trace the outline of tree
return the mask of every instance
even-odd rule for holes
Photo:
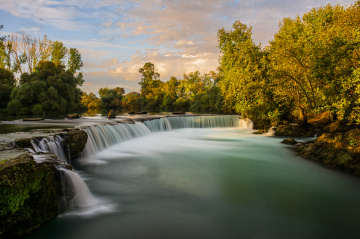
[[[357,81],[355,70],[359,68],[359,50],[360,42],[358,25],[360,21],[358,15],[359,9],[359,2],[346,9],[342,7],[328,5],[324,7],[312,10],[301,18],[291,19],[287,18],[282,21],[280,28],[274,39],[270,44],[269,55],[271,62],[271,72],[277,84],[276,94],[283,98],[287,97],[296,104],[299,123],[306,125],[307,117],[310,113],[318,113],[323,111],[330,110],[334,116],[346,121],[353,109],[357,107],[355,86]]]
[[[92,92],[88,94],[85,92],[83,92],[82,95],[81,103],[89,109],[95,109],[99,107],[100,107],[100,99],[93,93]]]
[[[38,113],[40,112],[45,113],[64,113],[67,111],[72,111],[80,106],[81,98],[81,90],[78,88],[79,84],[78,79],[69,71],[65,71],[64,66],[60,65],[56,66],[55,63],[48,61],[42,62],[41,60],[35,68],[34,72],[30,74],[26,73],[21,76],[20,85],[13,90],[11,94],[11,101],[8,103],[7,110],[9,114],[18,114],[22,115]]]
[[[8,70],[1,68],[0,69],[0,108],[6,108],[7,104],[10,100],[10,96],[11,92],[15,87],[16,81],[13,73]]]
[[[123,109],[125,109],[131,111],[137,111],[141,110],[141,106],[143,105],[142,100],[140,93],[134,92],[130,92],[123,97],[122,101]]]
[[[155,72],[155,67],[153,63],[149,62],[146,62],[143,67],[139,69],[139,73],[141,73],[141,80],[139,83],[139,84],[141,87],[141,96],[144,97],[149,94],[149,93],[151,90],[151,88],[159,84],[155,83],[153,83],[153,81],[158,82],[159,80],[160,74],[157,72]]]
[[[122,92],[124,92],[123,88],[118,87],[113,89],[103,88],[99,89],[99,91],[98,92],[101,98],[100,101],[100,106],[105,109],[115,109],[120,110],[122,107]]]
[[[65,64],[63,62],[63,61],[65,57],[68,52],[68,49],[64,46],[62,42],[58,41],[56,41],[52,43],[51,61],[56,65],[56,66]],[[75,64],[72,67],[76,67],[74,69],[78,66],[77,65],[75,65],[80,63],[76,61],[79,60],[75,57],[77,57],[77,52],[73,50],[73,52],[74,62],[71,64]]]
[[[244,24],[237,20],[233,25],[233,30],[227,31],[223,28],[218,31],[219,48],[222,55],[220,59],[220,68],[218,85],[221,91],[223,99],[223,107],[226,112],[237,113],[247,116],[247,113],[251,107],[259,103],[262,81],[263,81],[264,69],[261,64],[261,61],[264,56],[260,46],[255,45],[252,39],[251,27],[249,28]]]
[[[80,70],[83,66],[83,62],[81,58],[81,54],[79,52],[76,48],[70,48],[69,52],[68,63],[68,69],[73,73]]]

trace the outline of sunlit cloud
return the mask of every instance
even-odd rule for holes
[[[60,40],[69,47],[74,47],[78,48],[83,57],[85,82],[83,89],[94,91],[96,87],[113,86],[126,87],[127,91],[139,89],[138,83],[141,77],[138,71],[146,62],[152,62],[161,76],[161,80],[166,81],[172,76],[181,78],[184,73],[199,71],[203,74],[216,70],[218,66],[219,53],[217,35],[218,30],[222,28],[230,30],[236,19],[252,27],[253,38],[256,43],[261,42],[263,46],[268,44],[278,29],[278,24],[283,18],[300,16],[315,7],[325,6],[327,3],[345,5],[354,4],[354,0],[306,0],[302,1],[268,0],[210,0],[206,1],[186,0],[179,1],[169,0],[44,0],[30,0],[16,1],[0,0],[0,10],[11,14],[19,19],[26,19],[30,23],[25,26],[20,26],[12,32],[24,32],[30,34],[47,34],[51,40]],[[61,32],[60,39],[58,34],[55,39],[47,32],[42,32],[45,28]],[[6,32],[12,31],[4,23]]]

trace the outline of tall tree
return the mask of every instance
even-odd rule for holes
[[[259,99],[258,94],[259,83],[262,79],[263,70],[260,63],[262,58],[261,46],[256,46],[252,39],[252,28],[238,21],[233,24],[233,29],[228,31],[223,28],[218,31],[219,48],[222,55],[220,61],[220,80],[218,84],[221,90],[224,101],[224,110],[227,112],[235,112],[246,116],[246,113],[256,102]]]
[[[68,63],[68,69],[73,73],[80,70],[83,66],[83,62],[81,56],[81,55],[77,49],[75,48],[70,48],[69,52]]]
[[[143,67],[139,69],[139,73],[141,73],[141,80],[139,83],[139,84],[141,87],[141,96],[144,97],[150,92],[151,85],[153,85],[153,81],[158,81],[160,77],[160,75],[159,73],[155,71],[155,67],[153,63],[149,62],[146,62]]]
[[[56,41],[52,43],[51,61],[55,63],[56,66],[65,64],[64,63],[63,60],[64,60],[68,52],[68,50],[61,41]]]

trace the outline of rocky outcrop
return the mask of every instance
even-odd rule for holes
[[[314,126],[310,125],[309,126],[305,128],[301,127],[297,124],[290,124],[286,125],[280,125],[276,127],[275,136],[295,137],[313,137],[315,133],[314,130]]]
[[[32,148],[31,138],[22,138],[20,139],[16,139],[15,141],[15,145],[20,148]]]
[[[76,158],[84,149],[87,142],[87,133],[84,131],[80,129],[76,129],[74,130],[70,130],[64,138],[64,142],[70,147],[65,147],[65,150],[69,149],[71,158]]]
[[[59,207],[59,203],[64,196],[61,183],[60,172],[55,168],[62,163],[53,161],[51,162],[46,161],[38,164],[30,154],[23,154],[0,165],[0,238],[10,238],[20,236],[38,227],[57,216],[58,214],[63,212],[64,208]]]
[[[360,175],[360,129],[354,129],[345,133],[339,132],[334,134],[328,133],[324,133],[313,142],[304,145],[298,148],[298,151],[302,154],[331,167],[340,169],[349,173],[357,175]]]

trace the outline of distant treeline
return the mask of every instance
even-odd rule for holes
[[[140,93],[133,92],[125,94],[124,89],[119,87],[113,89],[103,88],[99,90],[99,99],[94,93],[82,94],[82,104],[90,108],[97,108],[135,111],[139,110],[150,111],[182,111],[228,113],[236,113],[252,119],[257,122],[260,129],[286,121],[291,122],[297,122],[301,125],[306,126],[309,119],[324,112],[328,112],[334,120],[338,120],[347,124],[360,124],[360,0],[347,7],[328,5],[320,8],[314,9],[300,17],[294,19],[286,18],[280,23],[278,31],[268,45],[264,47],[255,43],[252,38],[252,29],[239,21],[234,22],[232,30],[219,29],[218,38],[220,53],[220,66],[217,71],[202,75],[198,71],[183,75],[183,79],[178,79],[174,77],[165,82],[160,80],[160,75],[155,70],[155,65],[148,61],[139,71],[141,78],[139,84],[141,88]],[[16,91],[10,94],[11,104],[19,102]],[[20,89],[25,81],[20,80]],[[34,67],[35,71],[42,69]],[[79,85],[80,81],[74,85]],[[47,109],[44,104],[43,109]]]
[[[100,99],[93,93],[83,93],[82,103],[89,108],[99,108],[134,111],[147,111],[151,112],[166,111],[184,111],[207,112],[221,112],[221,107],[222,101],[219,88],[217,87],[218,75],[212,71],[208,74],[202,75],[197,71],[188,74],[184,74],[184,78],[179,80],[175,77],[171,77],[170,81],[164,82],[159,79],[160,74],[155,71],[155,65],[148,61],[143,67],[138,70],[141,75],[141,80],[139,83],[141,89],[140,93],[132,92],[124,95],[124,88],[113,88],[115,89],[101,88],[98,92]]]

